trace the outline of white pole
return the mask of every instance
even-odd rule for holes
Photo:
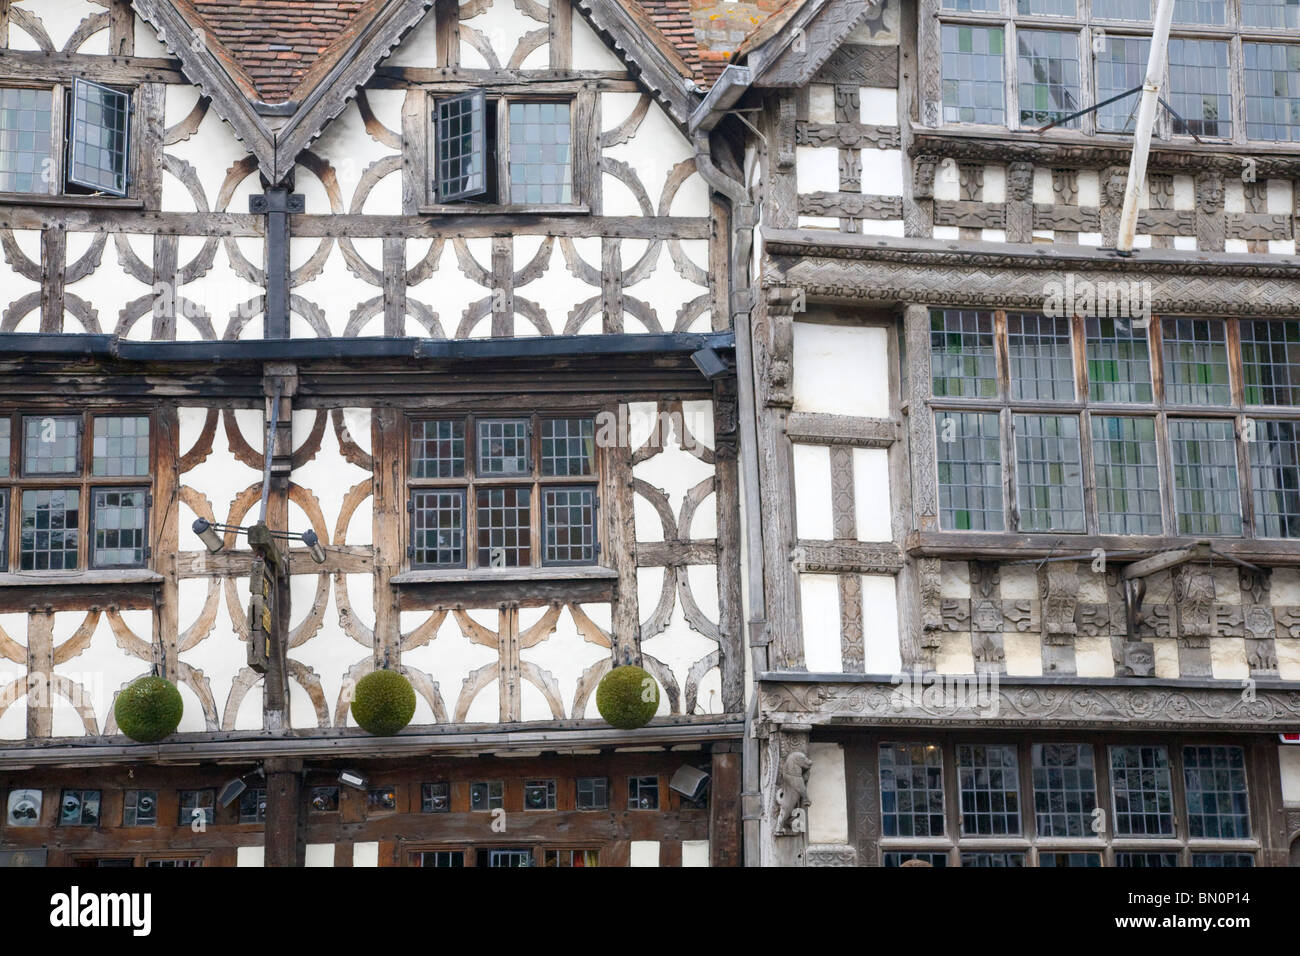
[[[1116,247],[1120,255],[1131,255],[1134,242],[1139,198],[1143,188],[1158,99],[1167,56],[1167,47],[1174,4],[1174,0],[1158,0],[1147,70],[1134,132],[1134,141]]]

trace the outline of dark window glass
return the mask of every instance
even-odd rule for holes
[[[628,810],[657,810],[659,806],[659,782],[657,776],[628,777]]]
[[[1245,839],[1251,837],[1244,750],[1233,746],[1190,746],[1183,749],[1183,761],[1189,829],[1189,835],[1194,838]]]
[[[202,865],[202,860],[198,858],[169,858],[167,859],[155,859],[145,861],[145,868],[200,868]]]
[[[888,851],[883,853],[883,867],[899,867],[905,862],[913,860],[923,861],[933,867],[948,867],[948,857],[946,853],[936,852]]]
[[[966,867],[1025,867],[1025,854],[1021,852],[962,852],[961,857],[961,866]]]
[[[1076,0],[1016,0],[1016,14],[1023,16],[1041,15],[1071,17],[1076,16]]]
[[[963,835],[1004,835],[1020,833],[1018,760],[1015,746],[959,745],[957,749],[957,767],[961,806]]]
[[[942,836],[945,832],[942,756],[938,744],[882,743],[879,748],[881,807],[884,836]]]
[[[573,488],[543,488],[543,510],[545,545],[544,562],[548,564],[570,564],[591,563],[595,561],[595,489],[588,487]]]
[[[464,520],[465,493],[461,490],[412,491],[412,565],[419,567],[463,567],[465,563]]]
[[[328,786],[324,787],[314,787],[310,789],[309,804],[311,811],[324,813],[337,811],[339,807],[339,788],[335,786]]]
[[[556,780],[525,780],[524,785],[524,810],[554,810],[556,806]]]
[[[504,786],[502,781],[491,781],[489,782],[475,782],[471,784],[470,793],[470,810],[476,812],[486,812],[503,807],[504,791]]]
[[[543,866],[548,867],[566,868],[575,867],[599,867],[599,851],[586,849],[559,849],[557,850],[544,850],[543,855]]]
[[[246,824],[264,823],[266,818],[266,788],[248,788],[241,793],[239,800],[239,823]]]
[[[1300,538],[1300,430],[1295,421],[1277,421],[1257,420],[1253,422],[1254,438],[1246,444],[1250,463],[1252,492],[1257,536],[1268,538]]]
[[[1098,868],[1102,866],[1100,853],[1072,852],[1053,852],[1049,853],[1039,852],[1039,867],[1073,867]]]
[[[510,129],[510,201],[515,204],[569,204],[572,200],[571,171],[571,109],[568,103],[544,102],[512,102],[508,105]]]
[[[12,89],[0,89],[0,192],[51,193],[53,164],[51,150],[52,91],[47,89]]]
[[[79,79],[74,82],[70,121],[68,169],[68,184],[118,196],[125,196],[127,191],[130,97],[125,93]]]
[[[531,492],[529,488],[482,488],[477,491],[478,565],[482,567],[525,567],[531,565]]]
[[[22,527],[20,545],[20,569],[25,570],[71,570],[77,567],[78,543],[80,519],[79,491],[75,489],[49,489],[45,490],[24,490],[22,494]]]
[[[445,421],[416,421],[411,423],[411,474],[417,478],[458,478],[465,475],[465,424],[463,420]]]
[[[999,12],[1001,0],[942,0],[942,9],[964,12]]]
[[[1254,854],[1248,853],[1216,852],[1208,853],[1191,853],[1192,867],[1212,867],[1219,868],[1252,867],[1256,864]]]
[[[931,314],[931,358],[934,396],[939,397],[997,397],[998,389],[992,312],[966,310],[933,310]]]
[[[421,867],[429,867],[464,868],[464,851],[434,851],[419,854]]]
[[[578,810],[589,810],[606,809],[608,805],[608,779],[603,777],[596,777],[592,778],[578,778],[576,784],[576,805]]]
[[[1114,810],[1114,831],[1117,836],[1173,836],[1172,788],[1168,754],[1164,746],[1110,746],[1111,776]]]
[[[480,196],[487,192],[488,163],[487,150],[487,104],[483,91],[474,91],[437,102],[435,109],[436,168],[434,180],[439,201],[448,202]]]
[[[98,488],[92,490],[94,533],[92,563],[95,568],[145,567],[148,553],[147,501],[149,492],[145,489]]]
[[[1042,837],[1085,837],[1093,834],[1093,815],[1096,808],[1096,782],[1093,750],[1090,744],[1034,744],[1031,748],[1033,782],[1037,831]]]
[[[157,822],[157,791],[151,790],[127,790],[124,797],[123,826],[154,826]]]
[[[10,473],[11,443],[11,422],[8,417],[0,418],[0,477],[8,477]]]
[[[594,474],[594,419],[543,419],[542,424],[541,447],[542,475],[547,477],[556,476],[585,476]]]
[[[395,811],[397,806],[395,789],[390,787],[371,788],[367,792],[367,807],[369,811],[378,813]]]
[[[100,822],[101,791],[97,790],[63,790],[61,799],[59,825],[64,826],[98,826]]]
[[[1178,853],[1148,852],[1116,852],[1115,857],[1115,867],[1138,868],[1172,868],[1178,866]]]
[[[178,826],[187,827],[201,818],[210,826],[214,821],[215,789],[201,789],[199,790],[180,790],[179,796]]]
[[[941,526],[943,530],[975,530],[1002,531],[1004,527],[1002,491],[1001,448],[997,413],[935,411],[936,444]]]
[[[437,782],[422,784],[422,801],[421,810],[425,813],[438,813],[450,811],[450,787],[448,782]]]

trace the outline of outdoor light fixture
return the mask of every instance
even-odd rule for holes
[[[674,774],[670,781],[669,786],[673,791],[677,792],[691,802],[698,802],[709,783],[710,774],[688,765],[683,765]]]
[[[225,784],[221,790],[218,799],[220,806],[227,807],[240,797],[247,787],[242,777],[231,780]]]
[[[340,783],[351,788],[363,791],[367,789],[367,780],[363,775],[358,772],[350,770],[345,770],[340,773],[338,778]]]
[[[710,380],[715,380],[724,376],[727,372],[727,366],[724,360],[714,348],[704,348],[692,353],[691,358],[700,373]]]
[[[201,516],[193,521],[192,530],[199,537],[210,552],[216,554],[224,548],[224,540],[219,532],[233,532],[237,534],[247,534],[249,530],[243,527],[210,522]],[[299,540],[306,546],[313,561],[318,564],[323,564],[326,560],[326,553],[314,530],[309,529],[300,535],[287,532],[268,531],[272,537],[290,540]]]

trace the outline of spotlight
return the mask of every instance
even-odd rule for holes
[[[670,788],[692,802],[697,802],[707,788],[710,778],[710,774],[688,765],[683,765],[674,774],[669,783]]]
[[[309,529],[301,535],[302,542],[308,547],[312,560],[318,564],[323,564],[326,559],[326,555],[314,530]]]
[[[247,788],[247,787],[242,778],[236,778],[226,783],[221,790],[218,799],[219,803],[222,807],[226,807],[232,804]]]
[[[715,349],[710,347],[698,350],[691,355],[692,360],[701,374],[711,381],[725,376],[729,370],[727,364]]]
[[[206,519],[199,517],[193,522],[192,529],[196,535],[200,538],[211,553],[218,553],[224,546],[224,542],[221,536]]]
[[[358,772],[350,770],[346,770],[341,772],[338,779],[340,783],[351,788],[363,791],[368,789],[366,777]]]

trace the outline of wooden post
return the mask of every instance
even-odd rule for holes
[[[741,753],[715,749],[712,756],[709,809],[710,865],[714,867],[738,867],[742,865],[741,840]]]
[[[302,867],[305,862],[305,848],[302,820],[304,809],[302,790],[302,761],[298,759],[268,759],[265,764],[267,798],[264,863],[265,867]]]

